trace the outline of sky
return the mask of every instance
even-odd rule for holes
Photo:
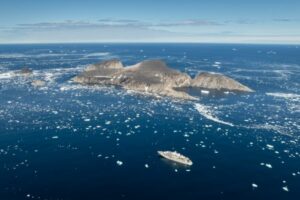
[[[114,42],[177,42],[206,43],[260,43],[283,44],[300,44],[300,0],[180,0],[0,0],[0,43],[64,43],[99,42],[103,43]]]

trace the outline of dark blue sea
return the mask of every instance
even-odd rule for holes
[[[292,45],[183,44],[55,44],[41,45],[0,45],[0,200],[40,199],[55,200],[91,199],[111,200],[115,199],[142,200],[164,199],[181,200],[207,199],[214,200],[251,200],[255,199],[292,200],[300,200],[300,46]],[[147,59],[158,59],[163,60],[172,67],[193,76],[202,71],[222,73],[237,80],[256,91],[249,94],[219,93],[199,94],[199,101],[180,101],[168,98],[155,98],[112,87],[82,86],[72,83],[71,78],[81,72],[87,65],[115,58],[122,60],[125,65],[131,65]],[[157,150],[166,150],[177,151],[189,157],[195,163],[189,168],[160,158],[157,154]],[[32,76],[24,77],[14,73],[26,66],[34,70]],[[45,80],[46,86],[37,88],[31,86],[32,80]]]

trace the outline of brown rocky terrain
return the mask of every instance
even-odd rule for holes
[[[233,91],[240,92],[253,92],[253,90],[246,86],[228,77],[221,74],[210,73],[206,72],[201,72],[203,73],[198,74],[192,81],[190,86],[192,87],[205,88],[203,89],[218,90]]]
[[[232,79],[221,74],[201,73],[193,79],[188,75],[186,74],[168,67],[163,61],[155,60],[144,61],[135,65],[126,67],[118,60],[111,60],[96,64],[90,65],[79,75],[73,78],[73,81],[77,83],[91,85],[110,85],[119,86],[125,89],[154,95],[174,97],[175,98],[191,100],[196,99],[183,90],[179,90],[177,89],[190,88],[202,88],[207,89],[246,92],[252,92],[251,89]]]

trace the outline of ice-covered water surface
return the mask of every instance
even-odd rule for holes
[[[156,198],[177,199],[295,199],[299,196],[300,176],[299,140],[300,136],[300,66],[299,49],[294,46],[225,45],[159,44],[119,45],[115,44],[75,45],[20,45],[0,46],[0,187],[0,195],[5,199],[150,199]],[[256,92],[252,94],[238,95],[231,93],[217,94],[202,94],[199,101],[185,102],[136,94],[115,88],[91,87],[72,84],[70,79],[84,69],[85,65],[112,58],[119,58],[129,65],[147,59],[164,59],[169,65],[194,76],[200,71],[212,71],[226,74],[253,88]],[[156,150],[176,150],[191,158],[194,165],[188,168],[165,161],[157,156]],[[31,76],[21,76],[14,72],[24,67],[28,67],[34,70]],[[32,80],[42,80],[46,83],[43,87],[37,88],[31,85]]]

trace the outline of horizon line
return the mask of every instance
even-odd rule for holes
[[[139,41],[126,41],[128,42],[122,41],[112,41],[102,42],[96,41],[94,42],[15,42],[1,43],[0,41],[0,45],[41,45],[60,44],[222,44],[251,45],[297,45],[295,46],[300,45],[300,41],[299,43],[291,43],[277,42],[279,43],[273,42],[194,42],[174,41],[157,42]]]

